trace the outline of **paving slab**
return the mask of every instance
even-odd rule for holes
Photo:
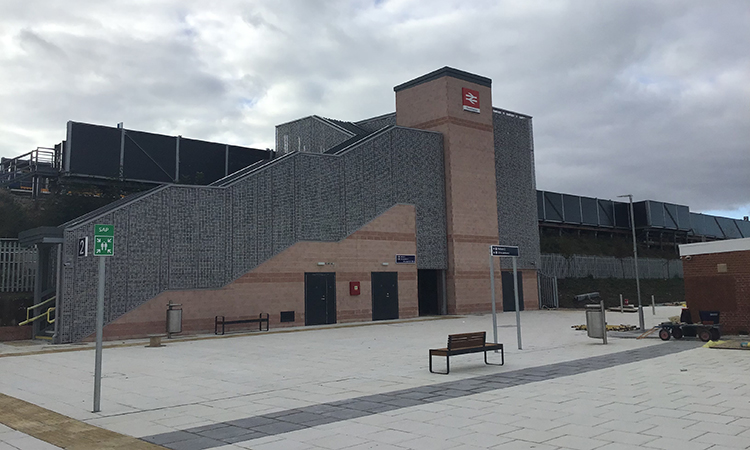
[[[101,413],[90,413],[93,370],[93,350],[86,345],[57,352],[45,345],[33,350],[5,352],[0,345],[0,391],[11,401],[25,401],[81,426],[112,433],[112,439],[132,438],[141,445],[178,450],[201,449],[473,448],[548,448],[585,449],[660,448],[683,444],[688,448],[701,448],[709,442],[735,448],[746,440],[750,395],[747,376],[750,364],[744,353],[703,348],[698,340],[610,339],[608,346],[570,327],[584,322],[584,311],[523,311],[524,350],[516,349],[515,314],[498,314],[498,335],[506,350],[506,366],[485,366],[479,354],[452,358],[450,375],[438,375],[427,372],[427,349],[444,346],[447,334],[486,330],[491,337],[491,315],[408,321],[251,334],[229,338],[168,341],[165,347],[149,349],[128,341],[105,348]],[[648,327],[676,314],[679,308],[657,308],[657,316],[646,315]],[[637,315],[608,314],[608,323],[626,323]],[[33,427],[24,428],[17,420],[9,429],[33,437]],[[6,416],[0,412],[0,422],[8,425]],[[0,428],[0,444],[5,445],[4,434]]]

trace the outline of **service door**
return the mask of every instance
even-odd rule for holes
[[[336,323],[336,300],[335,296],[336,290],[335,277],[335,273],[305,273],[305,325],[314,325],[331,324]]]
[[[372,300],[372,312],[373,320],[386,320],[399,318],[398,303],[398,285],[397,272],[371,272]]]
[[[513,272],[511,271],[503,271],[501,275],[502,285],[503,307],[503,311],[515,311],[515,299],[514,295]],[[517,271],[518,292],[519,302],[519,310],[524,311],[523,293],[522,273]]]

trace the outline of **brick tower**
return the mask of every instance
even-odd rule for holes
[[[448,264],[446,274],[446,298],[448,315],[488,310],[489,299],[488,245],[498,243],[498,215],[491,87],[491,79],[446,67],[395,87],[396,97],[396,123],[401,126],[442,132],[444,139],[445,177]]]

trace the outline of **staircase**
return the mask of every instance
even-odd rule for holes
[[[60,173],[59,159],[54,149],[38,147],[37,149],[14,158],[3,158],[0,161],[0,188],[5,187],[30,191],[35,197],[41,192],[43,181],[50,178],[56,178]]]

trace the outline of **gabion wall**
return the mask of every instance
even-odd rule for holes
[[[534,166],[532,121],[530,117],[499,110],[493,110],[493,117],[497,197],[499,243],[503,245],[519,245],[520,256],[517,261],[519,269],[538,269],[540,265],[540,247],[538,227],[536,190]],[[501,267],[510,268],[512,263],[509,258],[501,258]]]
[[[115,225],[115,255],[107,260],[105,304],[105,324],[110,322],[167,290],[220,288],[297,242],[305,240],[338,242],[399,202],[417,205],[417,260],[419,269],[446,269],[446,249],[444,171],[442,134],[395,127],[366,140],[340,155],[298,153],[274,162],[224,187],[170,185],[154,190],[112,210],[104,209],[102,215],[90,214],[89,219],[66,228],[64,233],[62,283],[59,301],[57,343],[75,342],[94,332],[98,258],[77,256],[77,240],[85,236],[92,237],[94,223]]]
[[[391,113],[360,121],[354,124],[369,132],[373,132],[381,129],[387,126],[396,126],[396,112]]]
[[[352,137],[353,133],[345,132],[327,123],[316,116],[311,116],[280,125],[276,126],[276,149],[279,154],[290,153],[296,151],[314,153],[322,153],[332,147]]]

